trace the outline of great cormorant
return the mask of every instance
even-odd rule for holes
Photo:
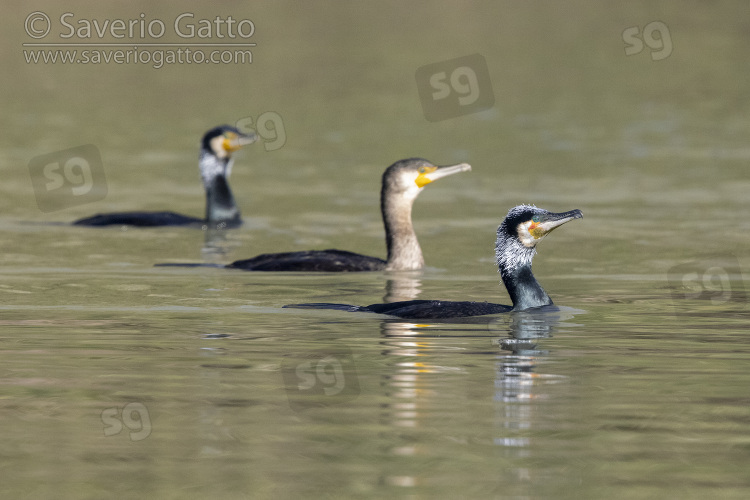
[[[292,308],[335,309],[349,311],[370,312],[411,319],[433,319],[466,317],[520,311],[552,305],[551,299],[532,274],[531,264],[536,251],[536,245],[550,232],[557,227],[571,220],[582,218],[582,212],[577,210],[561,213],[554,213],[528,205],[521,205],[511,209],[497,230],[496,251],[496,260],[502,280],[511,298],[512,306],[483,302],[426,300],[415,300],[359,306],[352,305],[319,303],[290,305],[284,306]]]
[[[381,200],[381,211],[386,233],[387,256],[386,260],[341,250],[319,250],[264,254],[249,259],[236,261],[225,267],[250,271],[346,272],[387,270],[391,271],[414,270],[422,268],[424,264],[422,252],[412,225],[411,215],[413,202],[426,185],[440,178],[457,173],[471,170],[470,165],[465,163],[449,166],[436,166],[421,158],[412,158],[399,161],[387,168],[382,177]]]
[[[189,226],[219,228],[238,227],[241,223],[240,213],[228,183],[233,160],[231,154],[244,146],[253,143],[258,137],[254,134],[244,134],[232,126],[224,125],[209,130],[202,138],[199,162],[199,166],[206,194],[206,210],[205,220],[168,211],[162,212],[127,212],[100,214],[75,221],[73,225],[90,226],[126,225],[144,227],[167,226]]]

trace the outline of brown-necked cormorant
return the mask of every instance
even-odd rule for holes
[[[436,166],[422,158],[412,158],[399,161],[387,168],[382,177],[381,198],[381,211],[386,233],[387,260],[339,250],[318,250],[265,254],[249,259],[236,261],[225,267],[250,271],[344,272],[387,270],[391,271],[414,270],[422,268],[424,264],[422,252],[413,228],[411,216],[413,202],[426,185],[440,178],[457,173],[471,170],[471,166],[465,163],[449,166]]]
[[[201,175],[206,192],[206,215],[204,220],[168,211],[162,212],[143,212],[139,211],[101,214],[75,221],[73,225],[92,226],[127,225],[144,227],[167,226],[192,226],[201,227],[205,226],[221,228],[238,227],[241,223],[241,216],[228,183],[233,161],[231,154],[244,146],[253,143],[258,137],[254,134],[244,134],[232,126],[224,125],[209,130],[202,138],[199,162]]]
[[[571,220],[582,218],[582,212],[577,210],[561,213],[554,213],[528,205],[521,205],[511,209],[497,230],[496,252],[496,260],[502,280],[512,300],[512,306],[482,302],[426,300],[416,300],[360,306],[341,304],[302,304],[283,306],[295,308],[330,309],[350,311],[370,312],[411,319],[434,319],[476,316],[526,310],[552,305],[551,299],[532,274],[531,264],[536,251],[536,245],[550,232],[557,227]]]

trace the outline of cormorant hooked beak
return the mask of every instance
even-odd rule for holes
[[[555,213],[547,212],[535,214],[532,219],[519,225],[519,237],[524,246],[533,247],[545,236],[558,227],[571,220],[578,219],[583,217],[582,211],[578,209],[562,213]]]
[[[223,134],[223,139],[222,146],[226,152],[234,152],[245,146],[253,143],[257,141],[258,137],[256,133],[246,134],[238,132],[228,131]]]
[[[424,166],[420,167],[418,176],[415,181],[418,187],[421,188],[437,179],[458,173],[471,170],[471,166],[467,163],[462,163],[454,165],[437,167],[439,166]]]

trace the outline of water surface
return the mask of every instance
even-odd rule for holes
[[[470,2],[404,6],[396,3],[246,5],[195,6],[195,18],[251,18],[257,27],[252,65],[171,65],[158,70],[144,65],[26,65],[23,58],[25,6],[9,7],[3,25],[1,172],[0,391],[3,497],[48,498],[154,497],[289,498],[748,498],[750,447],[748,307],[743,275],[747,273],[748,109],[748,34],[743,3],[531,4]],[[213,268],[154,268],[154,262],[227,262],[270,251],[336,248],[386,256],[378,207],[380,174],[391,162],[420,155],[438,164],[470,162],[474,170],[430,184],[414,205],[414,221],[428,265],[424,272],[329,275],[243,273]],[[285,304],[307,302],[369,303],[410,297],[508,302],[493,262],[494,231],[509,208],[525,201],[556,212],[580,208],[585,217],[560,228],[540,245],[533,270],[561,310],[554,314],[518,314],[459,322],[410,322],[366,314],[284,309]],[[277,113],[288,137],[281,148],[266,150],[264,141],[238,153],[231,182],[247,222],[241,229],[216,233],[184,229],[80,228],[67,225],[76,218],[113,210],[170,209],[197,216],[204,211],[197,165],[197,140],[209,126]],[[414,75],[419,67],[478,53],[486,60],[495,101],[491,109],[435,122],[426,120]],[[106,196],[98,201],[42,213],[27,168],[34,157],[86,144],[98,147],[106,174]],[[98,7],[44,3],[37,7],[55,19],[68,10],[79,18],[174,18],[186,9],[173,4]],[[672,48],[667,58],[650,45],[628,57],[623,31],[658,21],[666,25]]]

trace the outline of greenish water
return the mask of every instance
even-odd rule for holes
[[[750,493],[750,348],[746,286],[748,235],[748,51],[747,8],[743,2],[538,3],[472,2],[408,5],[395,3],[226,3],[219,7],[138,3],[93,7],[85,3],[7,7],[3,27],[0,157],[0,263],[0,429],[3,498],[202,497],[255,498],[747,498]],[[252,65],[103,65],[25,64],[24,21],[32,10],[82,19],[164,19],[166,26],[183,12],[254,20]],[[508,301],[493,262],[494,231],[509,208],[525,201],[556,212],[580,208],[585,218],[567,224],[541,243],[533,270],[562,311],[555,315],[519,314],[463,322],[413,323],[364,314],[284,309],[284,304],[308,302],[370,303],[399,298]],[[421,273],[322,275],[244,273],[212,268],[154,268],[154,262],[227,262],[269,251],[335,248],[386,256],[377,198],[381,173],[391,162],[420,155],[438,164],[468,161],[474,170],[429,185],[414,205],[414,221],[428,267]],[[66,223],[95,212],[147,209],[203,214],[203,195],[197,170],[197,140],[211,126],[260,116],[278,116],[287,140],[279,147],[269,135],[237,155],[231,182],[247,223],[241,229],[210,234],[197,229],[73,228]],[[473,54],[484,56],[495,101],[490,109],[437,121],[427,120],[415,76],[418,68]],[[87,144],[97,147],[107,179],[104,199],[42,212],[30,179],[32,158]],[[626,56],[626,29],[658,28],[665,25],[638,53]]]

